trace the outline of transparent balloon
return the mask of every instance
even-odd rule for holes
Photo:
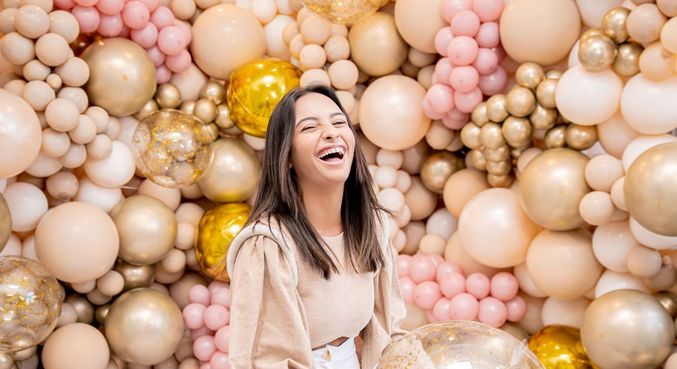
[[[361,20],[377,11],[382,6],[387,4],[390,0],[302,0],[303,4],[314,12],[327,18],[336,23],[345,24],[349,25]]]

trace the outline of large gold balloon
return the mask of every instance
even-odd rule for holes
[[[250,62],[239,68],[231,74],[227,94],[227,103],[230,110],[230,117],[243,132],[259,137],[265,137],[269,118],[276,105],[288,91],[298,86],[300,81],[300,71],[288,62],[272,59],[259,59]]]
[[[255,191],[261,176],[261,167],[255,152],[246,144],[234,138],[223,138],[213,143],[210,164],[198,182],[201,191],[208,199],[218,202],[241,202],[249,198]]]
[[[149,115],[141,120],[134,133],[132,148],[137,161],[137,165],[145,176],[161,186],[173,188],[182,187],[187,187],[195,183],[209,163],[210,144],[213,140],[211,133],[206,129],[207,125],[202,124],[195,116],[178,110],[167,109]]]
[[[422,165],[420,176],[423,183],[428,189],[438,194],[442,194],[447,179],[454,173],[466,167],[465,166],[463,159],[447,151],[441,151],[432,154],[425,159]]]
[[[195,252],[197,260],[201,270],[207,275],[212,278],[228,282],[229,278],[226,268],[226,257],[231,242],[240,231],[248,219],[251,209],[250,205],[239,203],[231,203],[218,206],[206,212],[200,220],[195,247]]]
[[[530,218],[540,225],[548,229],[562,231],[575,229],[584,223],[580,215],[579,204],[584,195],[591,191],[585,179],[585,168],[589,158],[577,151],[566,149],[553,149],[544,151],[534,158],[525,168],[520,178],[519,189],[522,206]]]
[[[314,12],[328,18],[335,23],[350,25],[374,13],[382,6],[388,3],[389,0],[303,0],[301,2],[307,7]]]
[[[5,256],[0,258],[0,323],[0,351],[16,352],[36,345],[46,338],[56,326],[58,319],[63,298],[61,287],[55,278],[39,263],[30,259],[14,256]]]
[[[184,330],[184,325],[181,311],[175,302],[167,295],[152,289],[143,288],[130,291],[117,298],[110,308],[105,321],[105,332],[106,338],[113,352],[122,359],[131,363],[145,365],[155,365],[171,357],[176,350],[183,336]]]
[[[579,329],[573,327],[558,325],[551,325],[545,327],[535,334],[529,340],[529,348],[547,369],[584,369],[593,368],[582,344]]]
[[[89,65],[90,77],[86,86],[87,93],[93,104],[103,107],[111,114],[117,116],[125,116],[134,114],[139,110],[153,97],[156,87],[156,71],[154,63],[143,48],[131,40],[120,38],[111,38],[97,41],[93,43],[80,55]]]
[[[632,163],[625,178],[624,193],[626,205],[632,217],[650,231],[667,236],[677,236],[677,209],[674,205],[677,198],[677,147],[677,143],[665,143],[651,148],[642,154]]]
[[[155,273],[155,268],[151,265],[134,265],[118,260],[115,265],[114,270],[118,272],[123,276],[124,283],[123,291],[126,291],[142,287],[150,287],[154,279]]]
[[[601,368],[619,368],[646,369],[659,367],[671,352],[675,333],[675,325],[669,313],[653,296],[640,291],[627,289],[609,292],[594,300],[586,310],[581,330],[581,338],[589,357],[594,364]]]
[[[0,251],[3,250],[11,234],[11,215],[7,204],[2,194],[0,194]]]

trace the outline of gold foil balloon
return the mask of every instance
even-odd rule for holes
[[[362,19],[375,12],[382,6],[387,4],[387,0],[302,0],[301,2],[312,11],[318,14],[326,17],[335,23],[350,25]]]
[[[210,164],[198,182],[200,188],[203,194],[209,199],[216,202],[239,202],[244,201],[254,194],[261,176],[261,166],[255,152],[246,143],[234,138],[224,138],[212,143]]]
[[[422,165],[420,175],[423,184],[430,190],[438,194],[442,194],[446,181],[452,174],[465,167],[463,159],[447,151],[441,151],[432,154],[425,159]]]
[[[181,111],[167,109],[150,115],[141,120],[134,133],[132,146],[134,154],[137,159],[137,165],[145,176],[161,186],[173,188],[182,187],[187,187],[195,183],[208,165],[210,152],[209,145],[214,139],[204,129],[205,125],[192,115]]]
[[[620,44],[628,40],[629,36],[627,29],[627,19],[631,11],[631,10],[625,7],[617,7],[608,11],[604,16],[602,20],[602,27],[601,29],[604,34],[612,39],[615,43]]]
[[[677,209],[674,205],[677,194],[677,177],[674,173],[677,169],[677,143],[665,143],[651,148],[640,155],[631,165],[625,178],[624,191],[625,202],[631,216],[644,227],[653,232],[666,236],[677,236]]]
[[[184,325],[181,311],[174,301],[167,295],[149,288],[142,288],[127,292],[116,299],[110,308],[105,321],[105,332],[106,338],[113,352],[122,359],[131,363],[145,365],[155,365],[169,358],[176,350],[183,336],[184,330]]]
[[[259,137],[265,137],[269,118],[276,105],[288,91],[298,86],[300,81],[300,71],[288,62],[272,59],[259,59],[250,62],[239,68],[230,75],[230,83],[227,90],[227,101],[230,112],[230,117],[243,132]]]
[[[2,256],[0,260],[0,323],[0,351],[8,351],[13,352],[22,350],[38,344],[48,336],[57,324],[63,297],[61,287],[55,278],[39,263],[30,259],[14,256]]]
[[[236,203],[231,203],[218,206],[206,212],[200,221],[197,233],[197,237],[195,247],[195,252],[200,269],[207,275],[212,278],[228,282],[229,278],[226,268],[226,257],[230,243],[233,239],[240,231],[247,220],[251,210],[250,206],[246,204]]]
[[[523,208],[531,219],[540,225],[548,229],[561,231],[575,229],[584,223],[579,212],[579,202],[590,190],[585,179],[585,167],[589,159],[584,154],[570,149],[553,149],[542,152],[527,165],[520,177],[519,190]]]
[[[40,151],[42,140],[42,134],[40,122],[36,113],[26,101],[4,89],[0,89],[0,119],[2,123],[0,131],[0,156],[2,160],[0,164],[0,178],[6,178],[14,176],[22,172],[31,165],[38,155]]]
[[[134,265],[118,260],[115,265],[114,270],[118,272],[123,276],[124,282],[124,286],[123,290],[126,291],[141,287],[149,287],[153,281],[155,271],[153,265]]]
[[[414,330],[401,339],[387,347],[380,360],[377,369],[398,369],[421,368],[431,369],[464,368],[490,369],[500,368],[523,369],[537,369],[543,367],[536,357],[531,353],[525,345],[506,332],[478,322],[457,320],[439,323],[429,324]]]
[[[668,291],[663,291],[652,294],[656,299],[670,314],[673,318],[677,318],[677,296],[675,293]]]
[[[156,87],[156,71],[154,63],[143,48],[131,40],[120,38],[111,38],[97,41],[93,43],[83,52],[81,57],[88,63],[90,71],[90,77],[86,86],[87,94],[94,105],[100,106],[112,115],[119,116],[132,115],[142,108],[154,95]]]
[[[614,62],[616,55],[616,45],[612,39],[605,35],[596,35],[581,40],[578,51],[578,57],[582,65],[588,70],[594,72],[601,71],[610,67]]]
[[[596,142],[598,137],[597,130],[597,126],[587,126],[579,125],[572,123],[566,127],[565,136],[566,142],[569,147],[576,150],[584,150],[590,148]]]
[[[630,77],[640,72],[639,63],[639,59],[643,49],[641,45],[633,42],[627,42],[618,46],[617,51],[616,58],[612,67],[614,71],[621,76],[626,77]]]
[[[11,215],[7,204],[2,194],[0,194],[0,252],[3,250],[11,234]]]
[[[581,338],[589,357],[594,364],[601,368],[621,368],[646,369],[659,367],[671,352],[675,335],[675,325],[669,313],[653,296],[640,291],[624,289],[609,292],[594,300],[585,312],[581,333]]]
[[[586,353],[581,341],[579,329],[572,327],[560,325],[551,325],[545,327],[533,335],[529,340],[529,348],[547,369],[592,369],[593,367]]]

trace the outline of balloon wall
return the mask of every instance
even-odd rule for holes
[[[380,203],[392,211],[390,240],[397,251],[397,271],[408,314],[403,326],[411,330],[433,322],[472,320],[501,329],[524,341],[546,368],[677,368],[675,329],[677,306],[677,0],[4,0],[0,5],[0,355],[0,369],[228,369],[230,289],[224,260],[228,247],[249,216],[260,176],[268,117],[281,96],[295,87],[321,83],[333,86],[359,134]]]

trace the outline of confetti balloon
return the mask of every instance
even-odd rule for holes
[[[230,116],[234,123],[245,133],[259,137],[265,137],[269,117],[277,104],[286,93],[300,84],[300,71],[288,62],[271,59],[258,59],[244,65],[231,74],[229,86],[227,92],[227,103],[230,110]]]
[[[196,183],[208,164],[210,153],[209,144],[213,141],[213,137],[207,127],[191,114],[176,110],[166,109],[155,113],[143,119],[139,124],[134,134],[132,147],[137,160],[137,164],[144,175],[159,185],[166,187],[186,187]]]
[[[200,269],[207,275],[212,278],[228,282],[229,278],[226,268],[226,258],[229,246],[232,241],[240,231],[247,220],[251,210],[250,206],[246,204],[235,203],[221,205],[210,210],[205,213],[199,223],[195,252]]]
[[[302,3],[311,10],[316,13],[326,17],[335,23],[350,25],[374,13],[382,6],[388,3],[390,0],[343,0],[339,1],[331,0],[302,0]]]
[[[11,217],[8,206],[2,194],[0,194],[0,251],[2,251],[6,244],[11,234]]]
[[[0,351],[18,351],[36,345],[46,338],[55,327],[59,316],[63,297],[61,288],[56,279],[39,263],[30,259],[14,256],[0,257],[0,323]]]
[[[542,329],[531,337],[529,341],[529,348],[547,369],[584,369],[593,368],[581,342],[580,333],[579,329],[572,327],[560,325],[551,325]]]

